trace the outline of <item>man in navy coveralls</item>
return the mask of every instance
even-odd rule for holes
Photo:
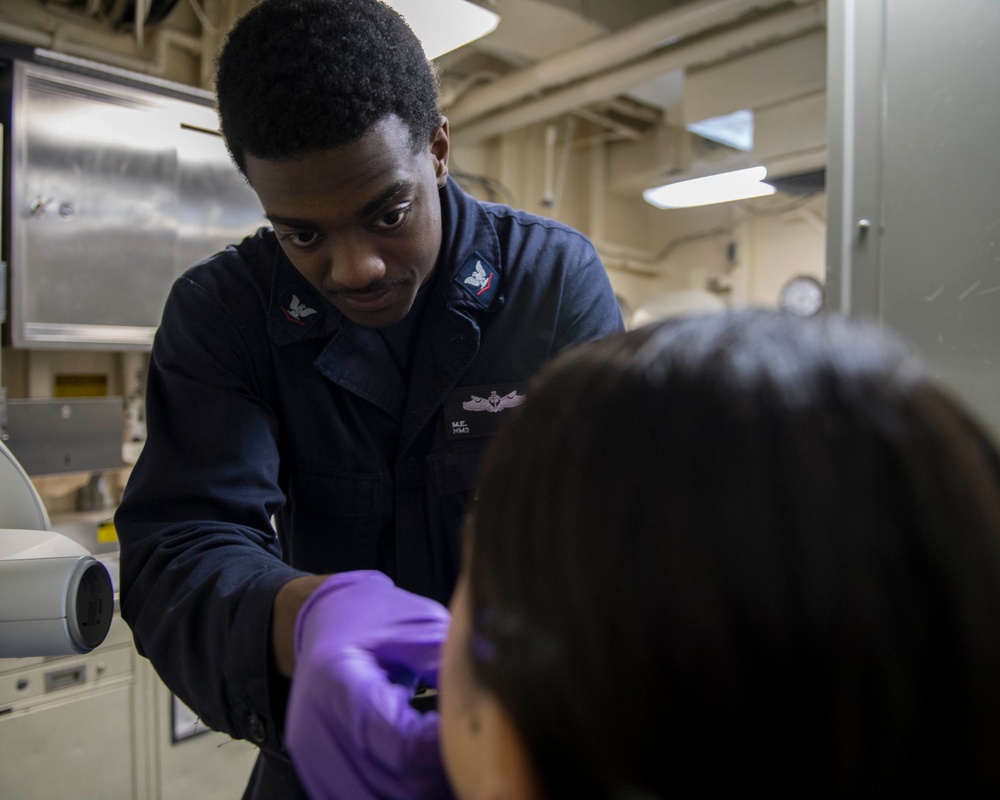
[[[595,250],[583,235],[557,222],[471,198],[448,176],[449,128],[438,107],[436,78],[416,39],[395,12],[374,0],[264,0],[235,25],[218,60],[217,95],[225,142],[273,225],[188,270],[173,286],[151,354],[147,394],[148,439],[115,518],[121,542],[121,606],[141,654],[149,657],[166,684],[212,728],[255,742],[262,749],[245,797],[268,798],[305,796],[282,742],[286,703],[296,664],[293,636],[298,610],[331,573],[379,569],[401,590],[448,603],[459,564],[459,531],[482,452],[541,365],[563,349],[622,328],[619,308]]]

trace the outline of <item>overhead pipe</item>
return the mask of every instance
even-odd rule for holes
[[[159,28],[152,37],[147,37],[153,53],[151,58],[145,58],[139,53],[132,55],[117,51],[112,43],[122,38],[122,34],[112,33],[97,28],[92,24],[71,19],[63,13],[46,12],[33,12],[37,27],[32,27],[24,23],[0,19],[0,38],[109,66],[157,78],[165,76],[167,69],[168,52],[171,47],[187,51],[205,60],[211,61],[211,56],[202,40],[195,36],[167,28]],[[143,10],[137,5],[137,11]]]
[[[762,10],[783,4],[788,0],[705,0],[667,11],[621,31],[541,61],[502,78],[481,89],[472,91],[456,101],[446,112],[452,125],[460,125],[528,96],[598,73],[635,59],[666,45],[734,21],[752,10]]]
[[[51,46],[52,42],[52,36],[48,34],[17,23],[10,22],[6,20],[0,20],[0,38],[19,43],[31,46]]]
[[[58,31],[50,36],[47,44],[35,43],[47,49],[51,49],[54,53],[89,60],[96,64],[130,71],[154,78],[163,78],[167,72],[168,51],[172,47],[184,50],[198,56],[204,56],[204,46],[200,40],[191,35],[168,29],[158,31],[152,39],[153,59],[145,59],[139,56],[119,54],[111,50],[85,44],[78,38],[69,38]],[[197,90],[202,87],[190,87]]]
[[[552,208],[555,204],[555,174],[556,148],[558,132],[555,123],[550,123],[546,128],[544,155],[544,187],[541,205],[547,208]]]
[[[456,141],[466,144],[477,142],[508,131],[551,119],[567,112],[619,95],[635,86],[672,71],[721,60],[735,53],[747,50],[766,40],[785,40],[817,29],[825,25],[825,4],[818,3],[755,21],[710,38],[686,45],[672,47],[660,54],[544,96],[466,125],[456,124],[449,115]]]

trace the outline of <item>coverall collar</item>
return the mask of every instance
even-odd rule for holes
[[[442,210],[442,240],[424,323],[418,334],[423,341],[418,346],[413,371],[431,369],[436,377],[423,397],[407,397],[406,387],[381,336],[375,330],[352,324],[299,273],[278,247],[276,253],[267,326],[272,340],[278,348],[311,339],[330,339],[314,364],[328,379],[379,407],[398,420],[402,419],[404,402],[408,405],[407,418],[425,419],[447,395],[478,351],[480,315],[495,313],[505,302],[502,266],[498,235],[483,207],[450,178],[439,192]]]

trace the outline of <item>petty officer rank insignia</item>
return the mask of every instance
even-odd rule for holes
[[[475,253],[458,273],[455,280],[465,291],[469,297],[484,308],[488,307],[498,290],[499,276],[493,267],[479,254]]]
[[[300,340],[324,315],[311,305],[314,301],[301,299],[297,294],[292,293],[283,300],[279,305],[272,309],[272,315],[285,339],[290,340]]]
[[[510,417],[512,410],[523,403],[525,399],[524,390],[528,384],[520,383],[458,388],[445,400],[444,409],[446,436],[453,439],[491,436],[497,433]]]

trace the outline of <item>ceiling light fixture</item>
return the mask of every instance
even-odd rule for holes
[[[465,0],[386,0],[387,4],[393,8],[402,16],[421,42],[428,59],[433,59],[478,39],[493,31],[499,23],[499,17],[496,13]]]
[[[648,189],[643,192],[643,198],[652,205],[662,209],[694,207],[770,195],[777,191],[773,186],[762,182],[767,173],[766,168],[762,166],[750,168],[672,183]]]
[[[754,128],[754,112],[749,109],[742,109],[728,114],[689,123],[685,127],[689,131],[703,137],[726,145],[747,152],[753,149]]]

